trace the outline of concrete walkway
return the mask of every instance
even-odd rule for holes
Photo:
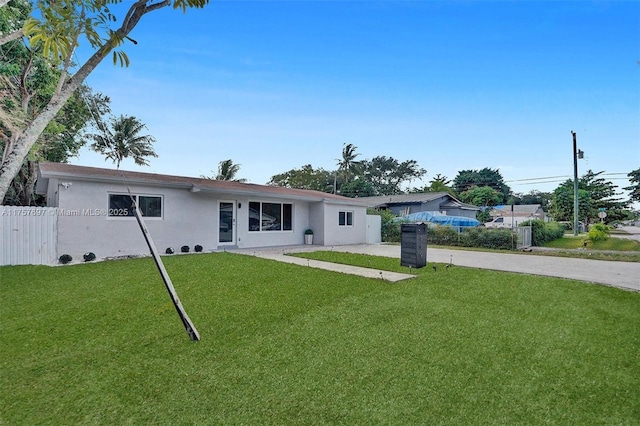
[[[361,276],[369,278],[381,279],[392,282],[415,278],[415,275],[385,271],[374,269],[314,260],[296,257],[286,255],[288,253],[318,251],[322,250],[331,249],[330,247],[316,246],[293,246],[295,247],[277,248],[247,249],[227,250],[231,252],[248,255],[252,255],[263,258],[289,263],[337,272]]]
[[[640,263],[594,260],[544,256],[469,251],[427,248],[427,262],[446,263],[468,267],[564,278],[602,284],[631,290],[640,291]],[[382,271],[371,269],[308,260],[285,255],[294,252],[328,250],[400,258],[400,245],[365,244],[327,247],[323,246],[297,246],[274,248],[229,250],[238,253],[253,255],[270,259],[341,272],[394,281],[410,278],[412,275]]]

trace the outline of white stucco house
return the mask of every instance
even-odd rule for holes
[[[129,191],[136,199],[155,244],[160,252],[171,246],[177,253],[183,245],[189,246],[192,252],[195,245],[201,245],[206,252],[226,248],[245,248],[296,245],[303,244],[305,230],[313,229],[315,245],[327,245],[364,244],[367,240],[366,205],[357,200],[322,192],[243,183],[79,166],[57,163],[40,163],[36,192],[46,196],[48,207],[57,207],[57,254],[70,254],[75,259],[90,251],[101,257],[150,254],[132,211]]]

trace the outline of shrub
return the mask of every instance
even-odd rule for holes
[[[564,225],[557,222],[545,222],[541,220],[535,220],[524,222],[519,226],[527,226],[531,225],[532,229],[532,246],[542,246],[547,242],[563,237],[566,228]]]
[[[165,251],[166,254],[174,254],[174,249],[170,247],[168,247]]]
[[[401,234],[400,225],[401,227],[401,222],[397,221],[397,217],[389,210],[380,210],[371,208],[367,210],[367,214],[372,214],[381,216],[381,237],[383,242],[400,242]]]
[[[71,262],[73,257],[68,254],[64,254],[59,257],[59,263],[63,264],[67,264]]]
[[[590,227],[588,234],[588,238],[593,242],[600,241],[606,241],[609,237],[609,228],[605,225],[601,223],[596,223]]]
[[[451,246],[455,245],[459,245],[460,240],[458,232],[450,226],[432,226],[427,229],[427,240],[428,244],[445,245]]]
[[[382,226],[381,236],[383,242],[401,242],[401,222],[388,222]]]
[[[304,233],[306,235],[313,235],[314,233],[312,229],[306,229]]]
[[[195,245],[194,247],[194,251],[197,252],[201,252],[203,251],[203,247],[200,245]]]
[[[460,236],[460,245],[468,247],[476,247],[496,249],[512,249],[514,241],[513,233],[508,229],[490,229],[477,227],[464,229]]]
[[[185,245],[181,247],[181,252],[184,253],[188,253],[190,251],[190,247],[186,245]]]
[[[96,259],[96,255],[92,252],[88,252],[83,255],[83,258],[85,262],[89,262],[94,260]]]

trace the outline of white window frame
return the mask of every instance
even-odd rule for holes
[[[354,211],[352,210],[339,210],[338,213],[338,226],[341,227],[353,227]],[[344,215],[344,224],[341,224],[341,215]],[[349,218],[351,219],[349,222]]]

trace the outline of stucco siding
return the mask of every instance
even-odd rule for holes
[[[128,191],[139,198],[142,211],[146,213],[145,223],[159,251],[164,252],[169,246],[178,253],[183,245],[192,250],[199,244],[207,251],[228,247],[240,248],[297,245],[304,243],[304,231],[309,228],[314,231],[314,244],[331,245],[362,243],[366,242],[366,208],[358,202],[339,196],[312,191],[174,176],[126,172],[44,162],[40,167],[37,189],[39,194],[46,194],[49,206],[59,208],[57,248],[59,254],[66,253],[77,259],[87,252],[93,252],[100,258],[133,255],[148,255],[149,250],[135,218],[130,216]],[[110,209],[118,209],[123,213],[119,216],[111,214]],[[112,198],[110,207],[110,195],[122,195]],[[127,183],[121,181],[127,174]],[[339,224],[340,211],[343,223]]]
[[[366,220],[366,207],[348,206],[332,204],[326,203],[324,210],[324,232],[323,245],[330,245],[353,244],[362,244],[366,243],[366,231],[367,227]],[[352,212],[353,216],[353,220],[352,225],[339,226],[339,212],[345,212]]]
[[[309,228],[314,231],[314,236],[313,241],[314,245],[325,245],[325,228],[326,228],[324,220],[325,212],[325,204],[320,202],[315,202],[310,204],[309,211]]]
[[[60,216],[58,226],[58,252],[71,254],[74,258],[90,251],[101,257],[149,254],[149,249],[134,217],[108,217],[109,201],[108,194],[126,194],[128,189],[111,184],[90,183],[75,181],[67,189],[60,187],[59,193]],[[217,212],[210,198],[195,195],[185,190],[138,186],[130,186],[132,194],[161,196],[163,200],[162,205],[162,218],[145,218],[146,225],[159,251],[163,252],[168,246],[179,252],[181,246],[188,245],[191,249],[198,244],[209,250],[217,248]]]
[[[304,240],[303,234],[306,229],[310,227],[309,222],[309,203],[302,201],[292,201],[268,199],[262,199],[258,197],[249,198],[238,198],[236,203],[240,206],[237,210],[236,230],[238,247],[264,247],[273,246],[296,245],[303,244]],[[254,202],[279,202],[292,204],[293,222],[291,231],[249,231],[249,201]]]
[[[268,199],[225,196],[220,197],[209,193],[193,193],[187,190],[144,186],[130,186],[133,195],[162,196],[162,218],[145,218],[145,222],[158,250],[162,253],[170,246],[178,253],[183,245],[188,245],[192,251],[195,245],[202,245],[205,251],[220,249],[222,245],[218,243],[219,231],[219,206],[221,201],[235,203],[235,240],[229,245],[240,247],[260,247],[304,244],[304,230],[310,228],[317,229],[319,238],[315,243],[322,244],[322,210],[318,208],[322,203]],[[134,217],[108,217],[109,194],[126,194],[126,188],[106,183],[74,181],[71,186],[59,188],[61,212],[59,222],[58,249],[60,253],[67,253],[76,258],[90,251],[101,257],[149,254],[149,249]],[[249,231],[249,202],[280,202],[293,204],[292,231]],[[312,203],[316,208],[310,209]]]

